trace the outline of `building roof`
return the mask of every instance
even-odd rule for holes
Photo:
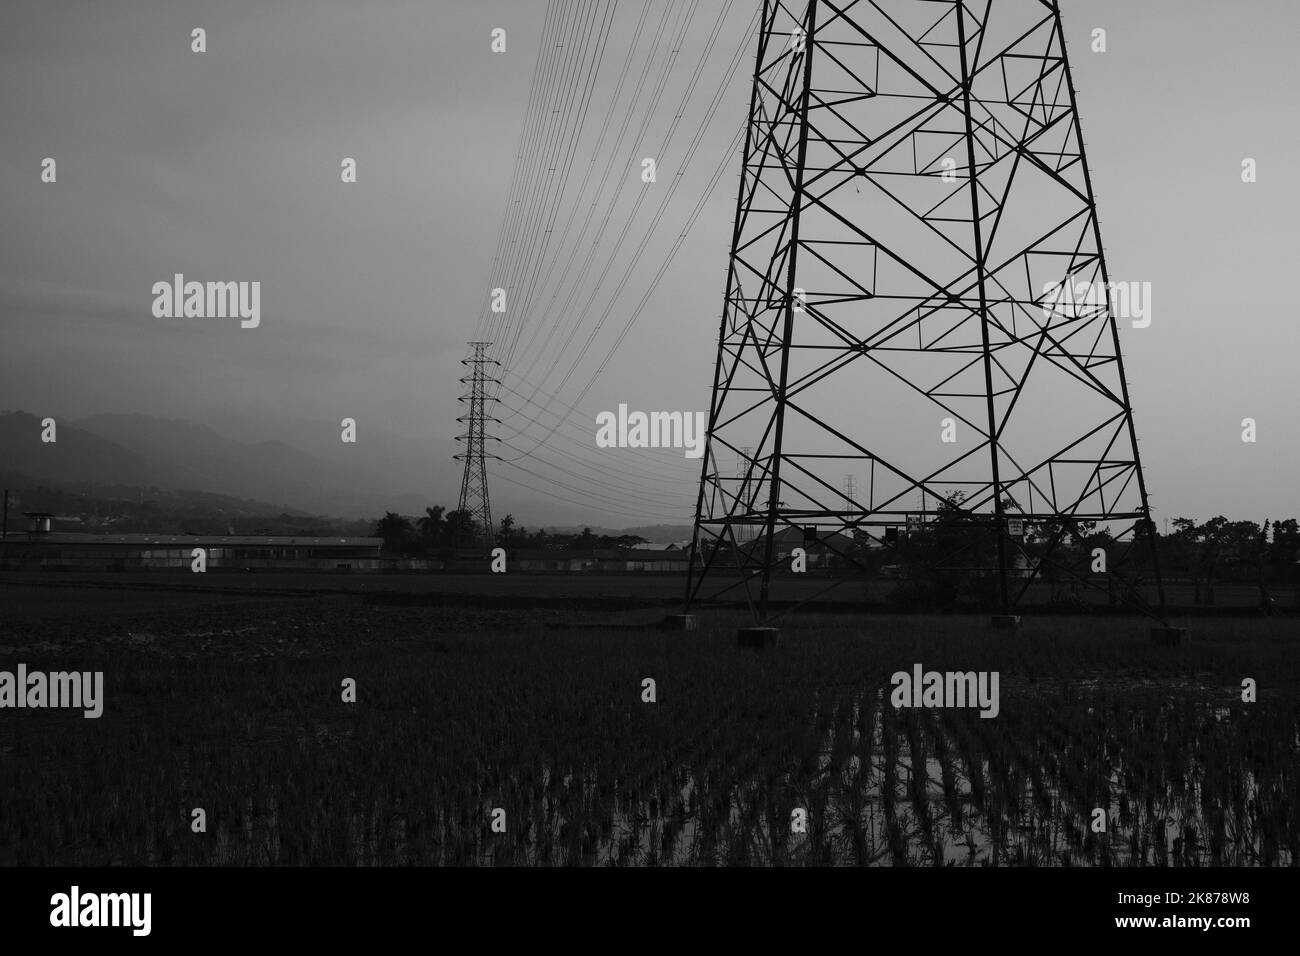
[[[635,561],[649,560],[654,561],[677,561],[684,562],[688,560],[688,553],[680,549],[674,548],[651,550],[652,549],[637,548],[621,553],[620,556]]]
[[[98,534],[79,532],[51,532],[40,535],[41,543],[58,544],[134,546],[138,547],[171,545],[197,547],[336,547],[379,548],[384,539],[371,537],[320,537],[241,535],[188,535],[144,533]],[[16,531],[9,536],[16,541],[26,538],[26,532]]]
[[[814,547],[833,548],[839,550],[849,550],[854,544],[853,538],[841,532],[823,533],[820,528],[818,532],[819,538]],[[792,527],[788,526],[776,531],[772,537],[777,546],[786,545],[804,546],[803,526]],[[763,541],[761,535],[752,540],[756,543]]]
[[[645,555],[640,551],[606,549],[580,550],[519,549],[512,552],[513,559],[566,561],[585,560],[616,560],[629,559]]]
[[[541,560],[566,561],[583,556],[564,551],[557,551],[542,549],[519,549],[510,551],[510,555],[513,560],[527,560],[536,561]]]

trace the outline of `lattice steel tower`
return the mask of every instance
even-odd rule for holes
[[[1147,610],[1164,599],[1103,250],[1057,0],[764,0],[687,592],[687,605],[742,588],[758,620],[767,619],[769,596],[788,583],[791,547],[814,543],[843,566],[878,571],[882,557],[940,576],[982,583],[985,603],[1008,612],[1038,587],[1090,589]],[[863,471],[866,488],[847,501],[836,482],[850,468]],[[1102,574],[1079,562],[1100,539],[1107,564]],[[750,461],[738,479],[717,466],[736,454]],[[737,532],[754,528],[753,543]]]
[[[462,364],[471,367],[471,373],[459,380],[470,387],[469,394],[460,397],[459,402],[469,402],[469,413],[458,417],[456,421],[467,424],[466,433],[456,436],[456,440],[465,443],[465,451],[453,457],[465,462],[458,507],[462,515],[468,514],[477,525],[477,531],[471,535],[461,531],[458,535],[457,547],[466,547],[482,543],[490,549],[494,540],[486,466],[486,459],[497,457],[486,452],[486,442],[500,440],[486,434],[486,423],[500,421],[486,414],[486,387],[488,383],[497,383],[498,379],[488,376],[485,366],[501,364],[486,357],[486,349],[491,342],[469,342],[474,351],[472,358],[462,360]]]

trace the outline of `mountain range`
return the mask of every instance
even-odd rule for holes
[[[101,414],[75,420],[56,420],[55,442],[42,442],[42,420],[25,412],[0,413],[0,470],[57,487],[122,485],[196,490],[262,501],[281,509],[355,518],[391,511],[418,513],[443,495],[412,493],[435,473],[433,458],[408,450],[400,438],[363,424],[354,445],[340,441],[341,428],[323,423],[296,423],[283,429],[294,443],[281,439],[241,440],[224,435],[206,425],[136,414]],[[451,463],[442,467],[442,488],[453,487]]]
[[[265,503],[269,512],[309,513],[352,520],[376,518],[387,511],[419,516],[430,505],[456,508],[461,465],[450,457],[451,447],[435,448],[362,420],[356,424],[356,444],[342,442],[340,424],[326,421],[286,421],[249,417],[225,421],[223,432],[202,423],[133,413],[103,413],[75,419],[56,419],[55,442],[42,442],[42,418],[23,411],[0,412],[0,473],[29,483],[91,494],[109,486],[197,491]],[[668,525],[619,529],[606,512],[593,513],[505,484],[496,491],[494,518],[513,512],[517,526],[572,526],[576,532],[599,521],[611,533],[632,533],[656,542],[679,541],[690,536],[690,526]]]

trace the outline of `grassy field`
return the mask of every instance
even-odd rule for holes
[[[1183,646],[1161,649],[1147,643],[1145,622],[1121,618],[1028,618],[1021,634],[990,630],[984,617],[810,615],[785,622],[781,647],[756,653],[735,647],[735,617],[705,616],[697,633],[612,629],[608,613],[456,607],[376,606],[348,594],[306,598],[10,587],[1,590],[0,670],[104,670],[106,701],[101,719],[55,710],[0,710],[0,864],[152,864],[1015,865],[1291,865],[1300,859],[1300,662],[1294,620],[1196,619]],[[1000,713],[982,720],[974,709],[897,710],[889,703],[890,675],[919,663],[926,669],[1000,672]],[[1107,833],[1095,834],[1088,825],[1097,806],[1109,813]],[[1258,702],[1241,702],[1241,680],[1258,680]],[[191,810],[206,810],[207,832],[191,832]],[[342,679],[356,680],[357,703],[341,701]],[[806,810],[807,832],[791,833],[793,810]],[[642,702],[643,679],[655,680],[657,702]],[[496,808],[506,811],[504,834],[489,826]]]
[[[186,571],[135,571],[125,572],[64,571],[50,572],[0,572],[0,586],[20,593],[71,590],[100,606],[139,607],[141,590],[150,593],[150,600],[196,600],[195,595],[234,594],[238,597],[343,594],[381,598],[387,596],[477,605],[486,594],[526,606],[543,599],[561,605],[678,606],[685,596],[685,574],[670,573],[444,573],[388,574],[286,571],[222,571],[196,575]],[[782,574],[773,580],[773,601],[819,601],[830,607],[865,604],[879,611],[900,583],[897,579],[877,579],[863,583],[812,573],[804,575]],[[1216,584],[1214,606],[1196,604],[1191,583],[1171,580],[1165,584],[1168,606],[1196,611],[1253,611],[1259,607],[1259,588],[1243,584]],[[727,589],[720,602],[744,606],[745,596],[732,572],[719,572],[701,592],[701,600],[711,604],[710,596]],[[1300,595],[1295,588],[1276,588],[1273,595],[1282,614],[1300,614]],[[1050,588],[1037,581],[1023,601],[1038,608],[1050,602]],[[1082,596],[1099,608],[1106,604],[1105,593],[1088,591]],[[1155,605],[1155,589],[1147,588],[1143,597]],[[32,604],[50,599],[34,598]]]

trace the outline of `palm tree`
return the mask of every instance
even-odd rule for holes
[[[431,548],[440,544],[445,529],[444,506],[435,507],[426,507],[424,516],[418,519],[417,526],[426,548]]]

